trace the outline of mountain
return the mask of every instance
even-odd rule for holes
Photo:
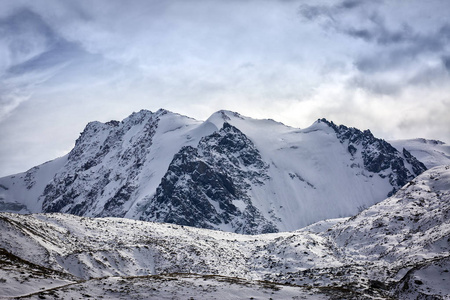
[[[420,138],[416,138],[418,139],[400,140],[389,141],[398,151],[402,151],[404,148],[422,162],[428,168],[432,168],[436,166],[445,165],[450,163],[450,146],[444,142],[437,140],[432,140]]]
[[[76,297],[85,298],[135,299],[152,298],[164,299],[198,297],[207,299],[218,297],[238,299],[244,296],[266,298],[291,298],[295,296],[312,299],[447,299],[450,292],[450,166],[440,166],[427,171],[411,181],[392,196],[350,218],[322,221],[296,231],[257,235],[246,235],[164,223],[157,223],[118,218],[90,218],[60,213],[24,215],[0,212],[0,281],[9,287],[0,291],[2,297],[25,295],[35,299]]]
[[[410,299],[447,299],[450,295],[450,276],[449,272],[450,262],[450,164],[431,169],[411,181],[392,197],[373,206],[353,217],[333,227],[329,235],[333,241],[335,246],[342,250],[344,256],[356,254],[361,257],[365,264],[374,266],[370,271],[373,279],[383,283],[386,288],[390,288],[395,298]],[[441,296],[430,297],[433,293]]]
[[[0,207],[2,211],[27,213],[60,212],[89,217],[116,217],[163,222],[241,233],[252,234],[294,230],[324,219],[351,216],[391,195],[427,168],[407,150],[398,151],[386,141],[376,138],[369,130],[361,131],[321,119],[305,129],[292,128],[271,120],[257,120],[227,111],[218,111],[205,121],[199,121],[164,110],[153,112],[142,110],[121,121],[90,122],[76,141],[75,146],[67,155],[31,169],[27,172],[0,179]]]

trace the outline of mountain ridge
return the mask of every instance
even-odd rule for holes
[[[224,110],[216,112],[203,122],[161,109],[155,112],[144,110],[132,114],[122,121],[90,122],[83,131],[68,155],[18,175],[0,178],[0,185],[7,188],[0,190],[0,206],[3,210],[29,212],[61,212],[93,217],[111,216],[138,219],[168,221],[168,215],[185,205],[184,214],[210,211],[206,216],[197,215],[197,226],[244,233],[255,233],[294,230],[324,219],[354,215],[362,207],[368,207],[392,194],[426,168],[406,152],[399,152],[383,140],[375,138],[370,132],[337,125],[321,118],[306,129],[297,129],[272,120],[257,120]],[[201,169],[178,165],[177,173],[174,157],[183,157],[183,151],[189,154],[193,163],[209,174],[200,176],[190,173]],[[174,222],[195,225],[180,214],[169,218]],[[161,195],[163,190],[176,197]],[[209,175],[216,179],[207,181]],[[156,204],[165,202],[164,207]],[[254,164],[247,164],[255,158]]]
[[[439,140],[433,140],[421,138],[412,139],[400,140],[389,141],[397,150],[402,151],[402,149],[408,149],[408,151],[425,164],[427,168],[432,168],[436,166],[448,164],[450,157],[450,146],[444,142]]]

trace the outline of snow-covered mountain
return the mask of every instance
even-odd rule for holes
[[[15,296],[31,294],[30,298],[105,297],[115,299],[129,298],[187,299],[195,295],[205,299],[215,297],[237,299],[243,296],[267,298],[291,298],[295,296],[312,299],[449,299],[450,289],[450,166],[440,166],[427,171],[410,182],[391,197],[350,218],[322,221],[297,231],[257,235],[245,235],[163,223],[156,223],[117,218],[88,218],[65,214],[43,214],[25,215],[6,213],[0,213],[0,283],[8,288],[0,289],[1,296]]]
[[[350,216],[388,197],[427,168],[405,149],[398,151],[385,141],[374,137],[369,130],[361,131],[321,119],[305,129],[292,128],[271,120],[257,120],[227,111],[219,111],[203,122],[163,110],[154,113],[143,110],[121,121],[92,122],[87,125],[69,154],[20,174],[0,178],[0,205],[2,211],[19,212],[60,212],[90,217],[122,217],[142,220],[164,222],[249,234],[294,230],[324,219]]]
[[[444,142],[437,140],[432,140],[420,138],[416,138],[418,139],[400,140],[389,141],[398,151],[402,151],[402,149],[406,149],[419,160],[424,163],[427,168],[431,168],[442,165],[450,164],[450,145],[448,145]]]

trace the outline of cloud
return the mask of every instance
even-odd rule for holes
[[[360,1],[356,3],[344,1],[331,5],[324,5],[318,4],[301,6],[299,12],[304,21],[317,23],[326,32],[341,35],[350,39],[347,43],[353,43],[352,39],[363,42],[360,49],[356,49],[349,58],[353,63],[355,69],[352,76],[348,79],[348,86],[354,88],[361,88],[378,95],[397,95],[409,85],[422,84],[429,84],[434,80],[438,78],[433,75],[442,73],[439,69],[448,68],[447,54],[450,49],[450,28],[447,18],[442,17],[439,11],[449,7],[445,2],[434,1],[428,6],[419,6],[422,11],[410,10],[410,6],[416,6],[417,2],[407,3],[387,3],[379,1]],[[427,16],[432,12],[436,17],[431,22]]]
[[[328,5],[316,4],[312,5],[308,4],[304,4],[300,5],[298,11],[300,15],[304,18],[308,20],[315,20],[322,19],[327,21],[336,22],[335,16],[351,11],[357,8],[366,5],[367,1],[349,0],[345,0],[332,5]],[[374,2],[379,2],[377,1],[371,1]]]
[[[3,55],[0,56],[0,121],[4,120],[8,115],[22,103],[26,101],[30,98],[34,88],[46,81],[58,72],[72,55],[76,48],[71,45],[60,38],[54,32],[42,19],[39,15],[28,9],[23,8],[14,11],[12,14],[4,18],[0,19],[0,48]]]
[[[376,51],[367,55],[363,55],[357,59],[355,63],[359,70],[366,72],[375,72],[403,67],[405,63],[411,63],[413,59],[416,63],[420,62],[420,57],[439,57],[446,49],[449,43],[449,37],[446,33],[448,27],[447,23],[427,33],[420,33],[416,32],[407,24],[403,26],[401,30],[388,30],[383,21],[378,20],[375,27],[370,31],[363,30],[364,33],[358,32],[358,33],[346,31],[346,34],[355,37],[362,38],[366,41],[382,46]]]
[[[295,126],[305,127],[321,116],[348,125],[376,131],[385,126],[389,128],[382,133],[394,132],[402,135],[397,123],[387,119],[397,117],[398,111],[412,103],[414,109],[437,112],[443,108],[437,104],[448,100],[450,37],[447,1],[431,0],[425,4],[420,1],[382,1],[354,0],[340,1],[292,0],[286,1],[252,0],[241,1],[173,0],[169,1],[145,0],[126,1],[118,0],[75,1],[29,0],[3,0],[0,18],[0,138],[11,143],[5,155],[20,147],[29,154],[28,167],[54,157],[54,152],[33,146],[39,136],[40,143],[60,153],[68,149],[86,123],[93,120],[121,119],[142,108],[156,110],[161,107],[203,120],[218,109],[231,109],[252,117],[271,118]],[[443,120],[420,118],[424,129]],[[422,105],[427,96],[436,102],[431,105]],[[412,112],[403,124],[413,124]]]
[[[440,51],[447,45],[450,40],[450,25],[445,21],[436,24],[432,29],[422,33],[417,30],[411,20],[398,20],[398,15],[386,13],[386,6],[377,1],[349,1],[345,1],[331,6],[315,5],[301,5],[299,12],[304,19],[311,21],[317,21],[324,29],[333,31],[380,46],[401,46],[405,48],[410,49],[411,53],[416,54],[422,51]],[[406,3],[403,8],[406,9]],[[404,54],[408,51],[404,50]]]
[[[445,56],[442,57],[442,61],[443,65],[448,72],[450,73],[450,56],[443,55]]]
[[[10,67],[22,63],[39,55],[46,51],[54,41],[53,37],[50,30],[42,21],[40,17],[27,9],[23,9],[7,17],[0,20],[0,42],[2,54],[0,58],[0,67],[2,71],[7,71]]]

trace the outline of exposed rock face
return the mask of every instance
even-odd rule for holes
[[[203,122],[163,110],[153,112],[142,110],[121,121],[91,122],[80,135],[72,151],[65,156],[33,168],[22,174],[0,178],[0,210],[25,213],[32,212],[59,212],[91,217],[118,217],[171,223],[250,234],[294,230],[324,219],[349,216],[384,199],[426,168],[407,150],[399,152],[383,140],[375,138],[370,132],[347,127],[322,119],[305,129],[292,128],[271,120],[255,120],[229,111],[219,111]]]
[[[160,116],[167,112],[161,111],[155,114],[143,111],[130,116],[126,122],[111,121],[107,123],[93,122],[89,123],[76,142],[74,149],[68,154],[68,162],[62,172],[56,174],[52,182],[47,185],[42,196],[43,200],[43,212],[64,212],[82,216],[89,215],[98,217],[105,216],[114,216],[121,217],[125,216],[124,204],[130,200],[137,188],[136,180],[140,173],[147,155],[147,149],[151,146]],[[130,129],[136,126],[142,127],[140,134],[135,136],[129,136]],[[99,199],[106,199],[100,204]],[[105,197],[105,192],[109,194]]]
[[[444,142],[436,140],[432,140],[420,138],[415,139],[399,140],[388,141],[399,151],[403,153],[403,149],[405,149],[417,159],[421,162],[429,169],[438,166],[450,164],[450,146]]]
[[[266,220],[254,206],[248,192],[252,184],[262,184],[269,179],[267,172],[268,166],[261,159],[259,152],[251,141],[234,126],[224,123],[222,129],[202,139],[197,148],[189,147],[183,147],[175,156],[154,197],[148,201],[141,219],[179,224],[212,229],[231,228],[236,232],[253,234],[258,233],[276,232],[277,228],[270,221]]]
[[[427,169],[424,164],[419,161],[406,150],[404,148],[402,154],[398,151],[386,141],[381,139],[375,138],[372,133],[368,130],[361,131],[355,128],[349,128],[343,125],[338,126],[333,123],[324,119],[319,120],[325,123],[335,130],[337,136],[341,143],[347,144],[349,153],[353,156],[358,155],[362,156],[365,168],[370,172],[379,174],[379,176],[388,176],[390,184],[394,187],[388,195],[389,197],[409,181],[419,175]],[[405,165],[405,161],[412,167],[410,171]],[[357,145],[361,153],[357,154]],[[384,171],[389,170],[388,173]]]

